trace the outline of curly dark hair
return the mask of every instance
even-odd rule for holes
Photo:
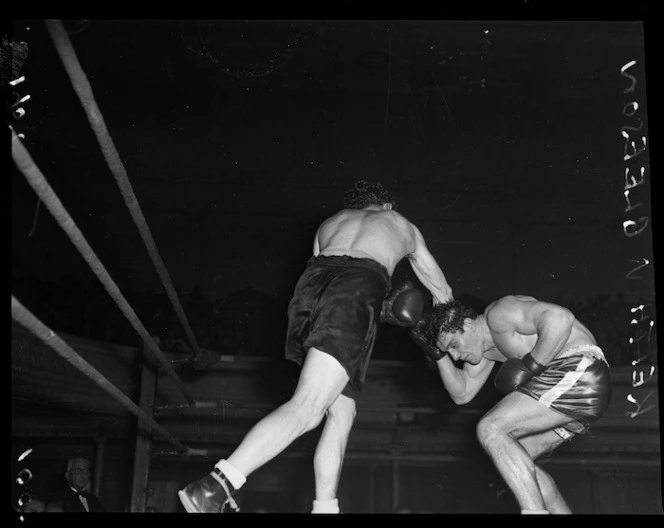
[[[418,331],[426,340],[430,345],[435,345],[440,333],[453,333],[457,331],[463,332],[463,326],[465,318],[474,319],[478,318],[478,313],[473,309],[456,300],[434,306],[424,319],[418,325]]]
[[[370,205],[382,205],[385,203],[391,203],[393,209],[396,209],[397,202],[392,195],[385,189],[381,183],[377,182],[370,182],[363,179],[355,182],[351,188],[344,194],[343,204],[343,208],[348,209],[362,209]]]

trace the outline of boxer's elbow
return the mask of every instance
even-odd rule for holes
[[[450,392],[449,395],[453,402],[457,405],[462,405],[466,404],[470,402],[475,398],[476,392],[468,391],[464,391],[462,392]]]
[[[472,401],[474,397],[474,396],[463,395],[461,396],[451,396],[451,397],[453,401],[456,405],[464,405]]]
[[[444,386],[453,402],[458,405],[463,405],[468,403],[473,400],[480,388],[474,384],[470,378],[457,374],[451,377],[448,373],[441,371],[441,377]],[[438,363],[442,363],[446,360],[442,360]]]

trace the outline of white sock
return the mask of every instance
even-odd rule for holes
[[[546,510],[529,510],[525,509],[527,510],[521,510],[521,514],[525,514],[523,515],[530,514],[548,514],[550,513]]]
[[[227,460],[223,459],[219,461],[214,467],[220,470],[225,476],[231,484],[235,490],[240,489],[247,479],[238,469],[232,466]]]
[[[312,514],[327,513],[335,514],[340,513],[340,511],[338,503],[338,499],[334,499],[330,500],[322,501],[314,500],[313,505]]]

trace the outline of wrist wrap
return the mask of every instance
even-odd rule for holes
[[[524,355],[521,359],[525,367],[529,370],[536,376],[540,375],[547,367],[539,363],[532,357],[531,353],[527,353],[529,354]]]

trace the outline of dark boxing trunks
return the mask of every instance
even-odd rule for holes
[[[296,286],[288,308],[288,328],[285,347],[286,359],[302,364],[309,348],[314,347],[334,357],[346,370],[350,379],[342,394],[356,399],[362,389],[375,339],[383,302],[391,288],[390,277],[385,267],[372,259],[343,256],[318,256],[310,259]]]
[[[537,400],[552,409],[574,420],[554,430],[565,440],[571,439],[576,434],[584,434],[605,411],[611,401],[612,389],[609,367],[600,348],[592,345],[582,345],[569,348],[548,363],[545,371],[517,389],[519,391]]]

